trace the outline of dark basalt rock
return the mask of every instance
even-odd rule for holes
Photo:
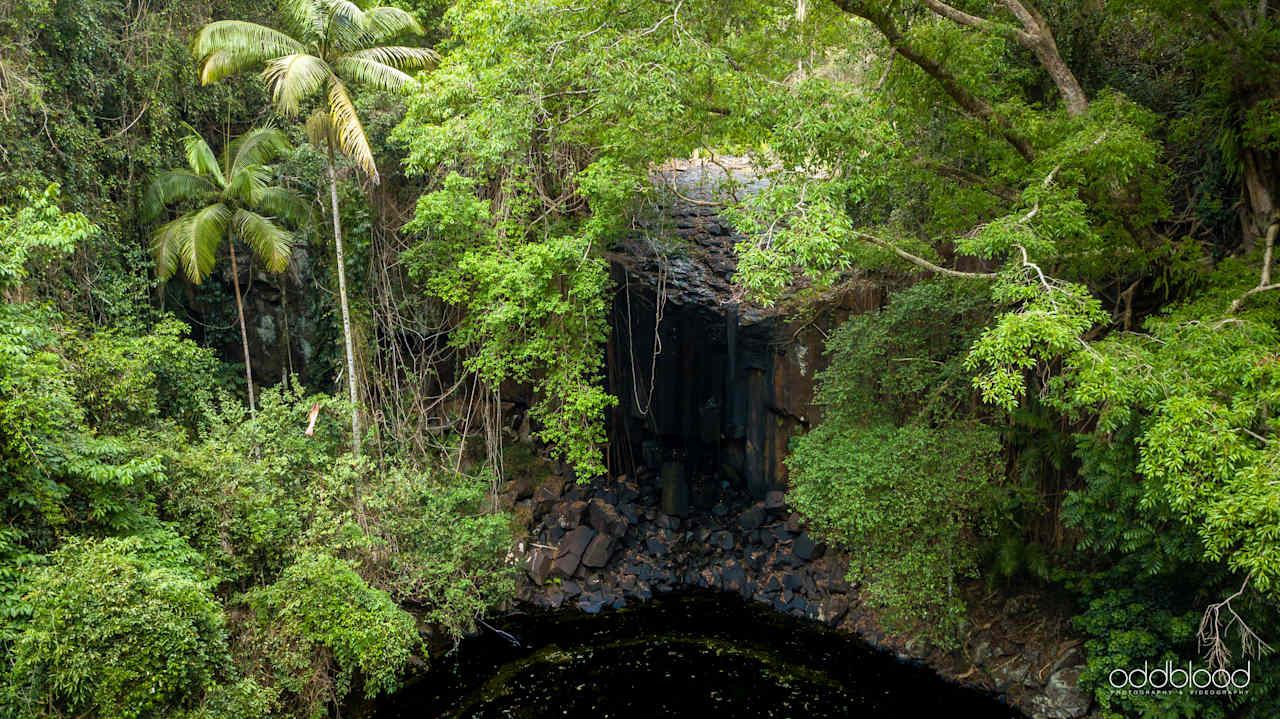
[[[580,500],[569,502],[563,502],[556,507],[557,524],[562,528],[568,531],[582,524],[584,515],[588,506],[586,502]]]
[[[819,619],[831,626],[836,626],[847,613],[849,608],[849,603],[846,597],[842,595],[833,595],[825,598],[821,601]]]
[[[763,505],[757,504],[748,509],[740,516],[739,525],[743,530],[750,532],[759,528],[764,523],[765,517],[765,510]]]
[[[549,476],[533,491],[533,498],[535,502],[540,505],[557,502],[563,494],[565,482],[563,477]]]
[[[599,614],[605,605],[605,599],[602,592],[596,592],[584,593],[577,601],[577,606],[583,611],[589,614]]]
[[[805,522],[803,516],[796,512],[792,512],[786,521],[786,529],[790,532],[795,533],[799,533],[803,530]]]
[[[763,505],[764,509],[771,511],[781,511],[785,509],[785,496],[784,492],[775,490],[766,493]]]
[[[582,555],[582,564],[587,567],[600,568],[606,566],[610,557],[613,539],[602,531],[593,538]]]
[[[567,533],[560,545],[557,553],[557,557],[569,554],[573,554],[581,556],[597,533],[596,531],[588,527],[579,527]]]
[[[526,569],[529,576],[536,586],[541,586],[545,584],[550,576],[552,568],[553,560],[552,551],[543,549],[535,549],[530,556]]]
[[[806,534],[801,534],[793,541],[792,550],[795,556],[801,560],[808,560],[814,557],[817,546],[813,539]]]
[[[573,576],[578,569],[583,554],[597,533],[593,529],[586,527],[578,527],[567,534],[561,542],[553,564],[552,574],[566,578]]]
[[[588,513],[588,522],[593,529],[614,538],[621,537],[626,533],[629,523],[613,505],[598,498],[590,501]]]

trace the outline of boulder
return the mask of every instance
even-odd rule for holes
[[[513,478],[504,490],[513,494],[516,500],[520,500],[529,498],[533,495],[534,489],[534,485],[531,477],[526,475]]]
[[[580,501],[563,502],[556,506],[556,510],[557,524],[566,531],[571,530],[583,523],[583,519],[588,507],[588,503]]]
[[[849,608],[849,603],[846,597],[839,595],[832,595],[821,600],[819,611],[819,619],[830,626],[836,626],[846,614]]]
[[[796,558],[807,561],[814,557],[817,547],[817,543],[807,534],[801,534],[793,541],[792,551]]]
[[[611,553],[613,539],[608,535],[602,532],[596,534],[582,555],[582,564],[587,567],[598,568],[604,567],[608,563]]]
[[[654,537],[649,537],[646,541],[646,549],[648,554],[659,557],[665,556],[669,551],[669,546],[665,543]]]
[[[998,664],[989,672],[995,682],[995,688],[999,691],[1004,692],[1017,685],[1022,684],[1032,670],[1030,663],[1020,656],[1014,656]]]
[[[739,524],[744,531],[751,532],[758,529],[764,523],[765,517],[765,510],[763,505],[757,504],[747,509],[739,518]]]
[[[1091,697],[1078,687],[1079,676],[1084,667],[1080,665],[1061,669],[1051,674],[1043,693],[1032,699],[1033,715],[1036,719],[1077,719],[1084,716],[1089,712],[1092,702]]]
[[[582,593],[577,602],[577,606],[583,611],[589,614],[599,614],[605,603],[603,593],[599,592]]]
[[[743,567],[734,562],[725,567],[722,576],[723,585],[726,590],[735,591],[740,591],[746,582],[746,573]]]
[[[551,575],[564,578],[571,577],[577,570],[581,560],[581,556],[577,554],[564,554],[556,557],[553,561]]]
[[[787,530],[793,533],[798,533],[802,531],[805,523],[803,516],[797,512],[791,513],[786,521],[786,526]]]
[[[621,537],[627,532],[628,522],[614,506],[600,499],[594,499],[589,503],[588,516],[588,522],[593,529],[614,538]]]
[[[565,482],[563,478],[552,475],[544,479],[542,483],[533,491],[533,499],[537,504],[552,503],[560,499],[563,493]]]
[[[589,527],[579,527],[565,535],[559,546],[553,565],[552,574],[567,578],[573,575],[578,569],[583,554],[597,533]]]
[[[541,586],[546,583],[551,573],[553,558],[550,550],[539,549],[535,549],[529,558],[526,568],[527,573],[536,586]]]
[[[774,511],[782,511],[785,507],[785,496],[784,492],[775,490],[766,493],[763,506],[765,510]]]

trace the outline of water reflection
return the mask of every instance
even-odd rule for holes
[[[1014,718],[1022,716],[992,697],[948,684],[925,669],[904,663],[816,624],[783,616],[728,594],[699,592],[653,601],[639,607],[592,617],[575,612],[522,616],[495,624],[520,639],[520,648],[492,632],[464,643],[457,653],[435,658],[433,672],[382,705],[378,719],[416,719],[430,717],[724,717],[892,717],[897,718],[955,716]]]

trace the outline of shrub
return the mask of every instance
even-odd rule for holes
[[[170,533],[155,533],[147,536],[96,540],[73,539],[49,557],[49,566],[33,571],[28,586],[32,618],[14,644],[9,679],[19,717],[95,716],[104,719],[133,719],[170,717],[193,706],[229,665],[222,611],[204,582],[197,578],[198,555]]]
[[[349,693],[358,677],[363,684],[365,697],[394,690],[413,653],[423,648],[412,617],[398,607],[386,593],[369,586],[346,561],[318,552],[304,552],[273,584],[248,591],[243,598],[250,611],[239,653],[255,665],[258,672],[290,694],[298,714],[320,716],[329,702],[339,702]]]

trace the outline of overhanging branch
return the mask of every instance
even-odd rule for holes
[[[835,0],[836,6],[844,12],[865,19],[873,24],[894,50],[905,59],[919,67],[939,84],[948,97],[967,113],[987,124],[1002,137],[1028,162],[1034,161],[1035,154],[1030,142],[1014,130],[1008,119],[997,113],[991,105],[968,90],[957,77],[941,65],[938,61],[922,52],[908,41],[892,20],[882,12],[872,8],[869,4],[858,0]]]

